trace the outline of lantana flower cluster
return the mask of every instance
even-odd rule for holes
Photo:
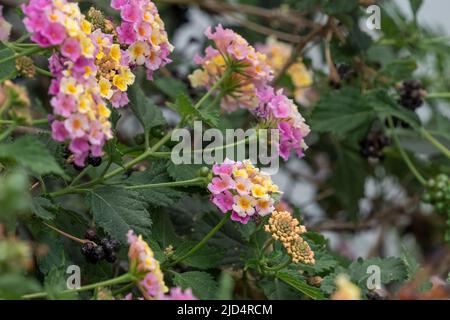
[[[310,129],[301,115],[295,103],[284,94],[282,89],[276,91],[269,86],[258,91],[259,106],[253,110],[253,113],[264,120],[266,125],[271,128],[275,128],[279,129],[279,141],[278,150],[281,157],[287,161],[293,149],[296,152],[297,156],[302,157],[307,146],[304,139],[309,133]]]
[[[12,25],[7,21],[6,20],[3,15],[3,7],[4,6],[0,5],[0,41],[8,41],[9,39],[12,27]]]
[[[314,254],[309,245],[301,236],[302,234],[306,232],[306,228],[300,224],[298,220],[292,217],[291,213],[286,211],[274,211],[269,219],[268,223],[265,226],[265,231],[272,234],[272,238],[281,242],[291,257],[293,262],[296,263],[300,262],[306,264],[315,264]]]
[[[268,37],[265,44],[256,45],[258,50],[266,55],[268,64],[272,67],[276,76],[278,76],[285,67],[292,55],[293,49],[291,45],[280,41],[273,37]],[[286,72],[290,78],[294,88],[293,96],[296,102],[301,103],[308,103],[306,96],[307,89],[312,85],[313,81],[312,76],[300,58],[296,62],[290,65]]]
[[[165,285],[163,273],[161,272],[159,261],[154,256],[153,252],[147,243],[143,240],[141,235],[138,236],[130,229],[127,236],[129,247],[128,255],[130,263],[130,270],[133,270],[133,274],[138,274],[142,279],[139,283],[139,287],[141,291],[146,299],[160,299],[168,291],[168,287]]]
[[[129,67],[129,55],[120,48],[119,44],[113,44],[113,35],[105,34],[99,29],[92,31],[92,25],[80,11],[78,4],[62,0],[31,0],[28,5],[23,4],[22,9],[25,15],[24,23],[28,31],[32,33],[31,39],[42,47],[55,47],[59,50],[52,55],[49,61],[49,68],[54,77],[49,90],[50,94],[54,96],[51,100],[51,104],[54,110],[54,117],[52,123],[53,138],[58,141],[70,140],[69,148],[74,155],[74,163],[79,166],[84,166],[86,158],[90,155],[97,157],[102,156],[102,148],[106,140],[112,138],[110,118],[110,109],[105,105],[108,99],[114,107],[121,107],[128,103],[126,92],[128,86],[134,83],[135,77]]]
[[[280,192],[277,185],[272,182],[271,177],[252,165],[249,160],[238,162],[227,159],[221,164],[214,164],[213,171],[214,176],[208,186],[208,190],[212,193],[211,200],[223,213],[232,212],[230,219],[246,224],[251,217],[264,216],[271,214],[274,209],[274,204]]]
[[[209,27],[205,33],[206,37],[214,42],[214,46],[208,46],[203,57],[197,55],[193,60],[202,67],[194,71],[189,77],[192,87],[203,87],[210,89],[224,74],[227,69],[232,65],[234,69],[229,81],[221,88],[223,96],[221,102],[221,106],[223,110],[230,112],[240,108],[254,109],[257,105],[256,89],[266,86],[273,78],[273,71],[268,64],[265,55],[255,50],[243,37],[231,30],[218,25],[214,31]]]
[[[143,240],[141,235],[137,236],[132,230],[129,230],[127,236],[129,247],[128,255],[130,264],[130,270],[141,279],[138,285],[145,299],[162,300],[195,300],[197,299],[193,294],[191,289],[189,288],[184,291],[178,287],[174,287],[169,290],[164,281],[164,276],[161,270],[159,262],[154,256],[154,253],[148,244]],[[132,300],[132,294],[128,294],[125,298],[125,300]]]
[[[157,8],[153,2],[149,0],[111,0],[111,7],[119,11],[122,21],[121,25],[117,28],[118,39],[121,44],[129,46],[127,51],[129,55],[131,64],[136,65],[144,65],[147,70],[147,77],[150,81],[153,77],[153,72],[171,62],[169,55],[174,47],[170,44],[164,24],[159,15]]]

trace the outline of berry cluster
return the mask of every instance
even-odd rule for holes
[[[362,156],[367,158],[378,159],[383,159],[383,149],[390,144],[390,139],[386,136],[385,136],[383,132],[379,130],[375,131],[371,131],[360,143],[360,149]]]
[[[415,110],[423,104],[423,99],[425,92],[423,89],[422,84],[420,80],[408,80],[402,82],[399,86],[398,91],[400,96],[399,103],[406,108],[411,110]]]
[[[441,214],[450,214],[450,180],[447,174],[439,174],[436,178],[430,179],[427,183],[426,189],[427,189],[422,198],[424,202],[428,203],[433,205],[437,212]]]
[[[98,246],[95,242],[99,240],[95,229],[88,229],[85,234],[85,239],[92,241],[83,244],[81,250],[87,261],[94,264],[104,259],[108,262],[113,263],[118,259],[116,254],[119,249],[119,242],[116,240],[108,238],[104,238],[100,240]]]

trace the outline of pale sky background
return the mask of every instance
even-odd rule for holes
[[[447,34],[450,34],[450,0],[424,0],[424,2],[418,16],[419,22],[432,26],[441,26],[443,31]],[[409,0],[390,0],[395,2],[406,12],[411,14]]]

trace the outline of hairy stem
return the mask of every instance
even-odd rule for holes
[[[107,280],[80,287],[81,288],[73,289],[69,289],[59,292],[63,294],[74,292],[79,292],[91,290],[101,287],[110,286],[132,281],[134,280],[134,276],[128,273],[123,274],[123,275]],[[48,293],[46,292],[41,292],[37,293],[29,294],[22,296],[22,299],[29,299],[44,298],[46,297]]]
[[[397,135],[395,131],[395,129],[392,118],[388,116],[388,122],[389,126],[392,130],[392,135],[397,148],[404,161],[410,170],[421,184],[423,185],[427,184],[425,179],[420,173],[408,156],[402,147],[400,143]]]
[[[450,150],[446,147],[429,133],[426,129],[422,127],[420,130],[421,135],[432,144],[447,157],[450,159]]]
[[[217,231],[221,229],[221,228],[229,219],[231,215],[231,212],[227,212],[229,213],[225,214],[215,227],[212,229],[210,231],[204,238],[185,254],[182,256],[176,259],[168,265],[173,266],[181,262],[189,257],[203,247],[209,240],[213,235],[217,233]]]

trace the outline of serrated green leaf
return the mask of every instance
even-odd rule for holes
[[[125,242],[127,232],[131,229],[137,233],[146,236],[150,235],[150,228],[152,224],[149,212],[147,211],[144,200],[138,192],[115,186],[103,186],[90,191],[88,195],[87,200],[91,208],[94,220],[98,226],[102,227],[108,234],[122,242]]]
[[[152,238],[159,243],[160,243],[163,248],[165,248],[171,245],[176,247],[180,242],[181,240],[175,232],[174,227],[170,219],[169,215],[164,213],[158,212],[152,212],[151,216],[153,224],[152,229]]]
[[[43,175],[53,173],[61,176],[66,177],[64,172],[50,153],[42,143],[31,136],[25,136],[17,139],[14,142],[0,145],[0,159],[5,159],[14,161],[23,166],[35,172],[35,173]]]
[[[184,290],[191,288],[194,295],[198,298],[203,300],[212,299],[215,295],[218,286],[216,282],[211,275],[205,272],[195,271],[189,271],[191,272],[178,273],[174,273],[173,282]]]
[[[388,63],[380,70],[380,74],[384,75],[388,77],[391,83],[394,83],[406,79],[410,78],[412,74],[417,68],[417,62],[413,59],[402,59],[400,60],[395,60]]]
[[[285,283],[277,278],[271,279],[273,278],[265,278],[260,281],[258,285],[260,286],[264,293],[266,297],[270,300],[297,300],[301,298],[302,294],[291,286]]]
[[[179,95],[179,93],[186,95],[188,94],[187,86],[181,81],[173,77],[158,77],[158,78],[153,81],[155,82],[153,82],[158,89],[166,95],[171,98],[175,100]]]
[[[63,293],[63,291],[67,290],[67,284],[66,282],[69,275],[65,272],[65,268],[61,267],[57,267],[53,266],[53,267],[50,271],[45,278],[44,283],[44,287],[47,294],[47,299],[52,300],[72,300],[77,299],[78,295],[76,292],[67,292]]]
[[[348,268],[349,274],[353,280],[360,282],[366,279],[369,275],[367,272],[369,266],[379,266],[381,273],[381,283],[386,284],[393,282],[400,281],[407,279],[407,271],[406,267],[404,263],[400,258],[394,257],[383,258],[378,258],[363,260],[354,261]]]
[[[148,169],[142,172],[134,172],[125,182],[128,184],[136,185],[143,184],[151,184],[162,183],[171,181],[167,172],[167,162],[161,160],[159,161],[153,161]],[[170,187],[158,187],[160,188],[140,189],[137,192],[142,195],[148,205],[155,207],[171,206],[185,194],[181,191]]]
[[[332,270],[338,265],[338,261],[331,255],[322,249],[321,251],[315,251],[315,264],[313,265],[303,265],[302,263],[301,269],[310,273],[311,274],[319,274],[328,271]]]
[[[370,105],[369,106],[357,90],[353,89],[344,89],[338,92],[327,93],[322,97],[316,105],[312,115],[311,121],[312,129],[318,132],[329,132],[340,137],[352,134],[359,129],[368,127],[376,117],[376,113]]]
[[[198,172],[203,165],[197,164],[183,164],[177,165],[172,162],[170,162],[167,168],[167,171],[171,178],[175,180],[176,181],[180,181],[189,180],[198,177]]]
[[[365,170],[365,164],[362,159],[361,156],[351,149],[337,149],[338,156],[336,166],[333,177],[333,184],[335,187],[336,196],[348,212],[354,217],[355,217],[358,210],[358,200],[364,196]]]
[[[315,300],[320,300],[324,299],[324,297],[318,288],[313,287],[309,285],[301,278],[300,274],[292,272],[285,271],[277,272],[276,277],[288,284],[305,295]]]
[[[416,113],[409,110],[398,105],[398,103],[391,97],[388,94],[385,90],[371,90],[366,96],[366,100],[368,105],[372,107],[376,112],[379,118],[384,120],[385,117],[390,116],[396,117],[408,123],[413,127],[417,127],[420,125],[420,121]]]
[[[41,197],[35,197],[32,199],[31,206],[31,211],[36,215],[41,218],[45,220],[51,220],[55,218],[55,213],[57,210],[57,208],[49,199]]]
[[[17,72],[15,66],[15,59],[12,59],[6,62],[5,62],[0,65],[0,83],[13,78],[17,75]],[[5,49],[0,50],[0,60],[7,58],[14,55],[14,53],[11,49],[7,48],[3,48]]]
[[[215,267],[220,264],[224,257],[224,250],[221,248],[206,246],[204,246],[186,259],[184,259],[182,263],[188,266],[200,269],[207,269]],[[174,259],[176,259],[183,256],[191,249],[197,244],[197,242],[185,241],[177,248],[174,254]]]
[[[135,84],[130,88],[129,92],[130,106],[132,110],[140,122],[143,127],[146,134],[148,134],[151,128],[162,125],[166,124],[166,121],[160,108],[155,105],[150,99],[146,97],[143,91],[139,85]]]

